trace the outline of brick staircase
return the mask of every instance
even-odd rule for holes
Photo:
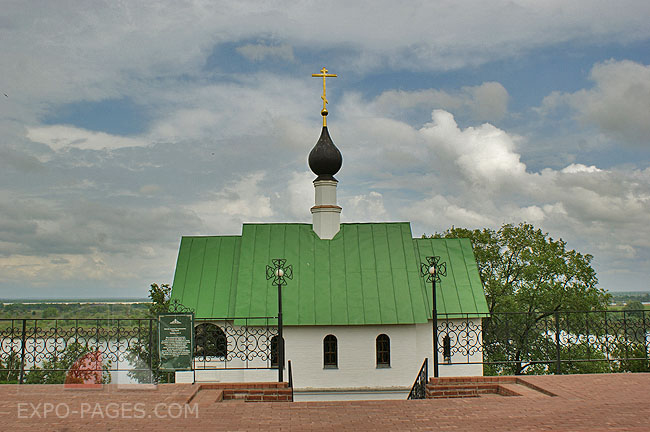
[[[196,391],[189,397],[188,402],[198,403],[233,402],[288,402],[292,401],[292,389],[288,387],[288,383],[258,382],[251,382],[247,383],[208,383],[198,384]]]
[[[478,397],[482,395],[493,394],[501,396],[513,396],[542,397],[555,396],[554,394],[532,384],[521,378],[513,376],[505,376],[501,377],[458,377],[430,378],[429,382],[426,386],[426,395],[427,399],[447,398],[461,398]]]

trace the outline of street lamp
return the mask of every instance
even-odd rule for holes
[[[425,279],[426,282],[432,282],[432,297],[433,309],[432,313],[433,323],[433,358],[434,376],[436,379],[439,375],[438,366],[438,344],[437,321],[436,288],[436,282],[441,282],[440,276],[446,276],[446,262],[440,262],[440,256],[426,256],[426,263],[421,263],[420,270],[421,270],[421,274]]]
[[[284,354],[283,325],[282,318],[282,297],[281,290],[283,285],[286,285],[286,279],[293,280],[293,272],[292,265],[286,265],[286,259],[273,259],[272,262],[273,266],[266,265],[266,280],[272,280],[272,284],[278,286],[278,344],[277,342],[278,370],[279,382],[283,382]]]

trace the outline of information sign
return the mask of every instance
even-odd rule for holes
[[[158,346],[160,362],[160,370],[166,371],[185,370],[191,370],[193,357],[194,345],[194,315],[190,313],[182,314],[162,314],[158,316],[159,342]]]

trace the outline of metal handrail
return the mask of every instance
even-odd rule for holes
[[[292,369],[291,360],[288,360],[288,386],[291,390],[291,400],[293,403],[294,399],[293,378],[292,373]]]
[[[408,396],[407,400],[418,399],[426,399],[426,386],[428,379],[428,358],[425,358],[423,363],[414,383]]]

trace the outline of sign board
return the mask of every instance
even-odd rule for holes
[[[158,347],[160,363],[160,370],[166,371],[187,370],[191,370],[194,350],[194,315],[191,313],[181,313],[177,314],[160,314],[158,317]]]

